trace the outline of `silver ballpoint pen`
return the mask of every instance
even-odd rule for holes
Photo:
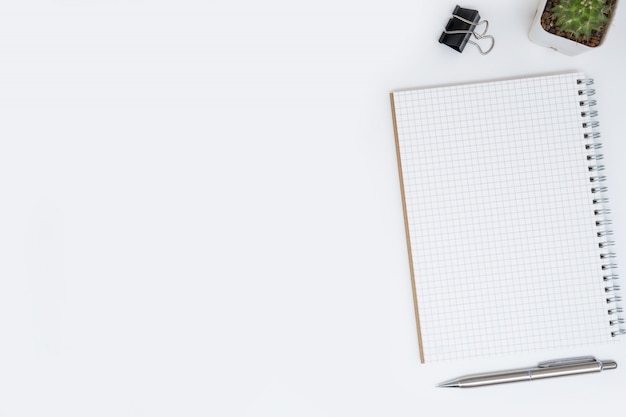
[[[449,387],[466,388],[497,384],[535,380],[556,377],[598,372],[617,368],[617,363],[612,360],[598,360],[591,356],[586,356],[553,360],[539,363],[536,367],[509,370],[477,374],[469,375],[444,382],[438,385],[438,387]]]

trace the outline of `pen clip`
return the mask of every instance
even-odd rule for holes
[[[576,357],[559,359],[541,362],[538,365],[539,368],[545,368],[556,367],[560,366],[577,364],[597,362],[596,358],[593,356],[582,356],[580,357]]]

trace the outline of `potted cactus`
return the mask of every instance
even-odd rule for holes
[[[540,0],[534,19],[529,32],[529,38],[535,43],[552,48],[569,55],[576,55],[600,46],[604,41],[609,27],[615,12],[618,0]]]

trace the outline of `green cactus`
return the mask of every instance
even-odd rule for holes
[[[556,19],[555,26],[561,29],[563,32],[571,34],[576,37],[590,38],[593,31],[598,32],[608,20],[607,16],[611,10],[607,0],[560,0],[551,10]]]

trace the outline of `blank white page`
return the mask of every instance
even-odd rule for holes
[[[590,131],[581,112],[589,110],[584,86],[576,83],[584,74],[568,74],[473,84],[399,91],[392,94],[405,211],[423,361],[430,361],[579,345],[612,340],[602,266],[610,263],[600,256],[608,251],[599,247],[597,205],[593,199],[589,156],[597,151],[586,149],[585,133]]]

